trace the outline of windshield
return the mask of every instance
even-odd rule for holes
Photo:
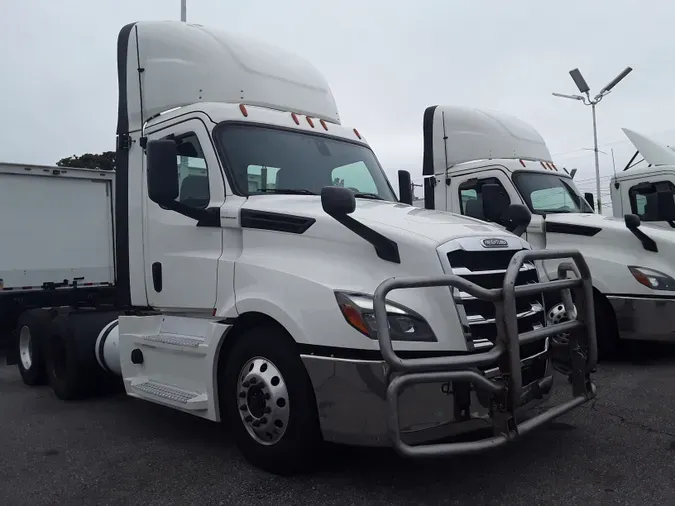
[[[578,191],[570,178],[554,174],[519,171],[513,174],[513,179],[515,184],[531,211],[536,214],[563,213],[593,213],[592,209]]]
[[[236,186],[240,192],[246,195],[280,193],[319,194],[324,186],[341,186],[351,188],[360,197],[396,201],[396,197],[372,151],[366,146],[330,137],[256,125],[230,124],[224,123],[214,131],[215,138],[234,177]]]

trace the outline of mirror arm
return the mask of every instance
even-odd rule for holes
[[[196,209],[179,202],[173,201],[162,203],[162,206],[177,213],[197,221],[197,226],[202,227],[221,227],[220,221],[219,208],[215,207],[204,209]]]
[[[650,237],[637,227],[632,227],[626,226],[629,230],[641,243],[643,247],[646,251],[658,252],[658,248],[656,242]]]

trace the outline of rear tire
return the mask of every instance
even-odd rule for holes
[[[60,315],[53,320],[52,332],[47,341],[46,352],[47,375],[51,386],[56,396],[62,400],[75,400],[84,396],[84,385],[86,381],[77,363],[77,352],[74,339],[72,337],[67,315]]]
[[[45,344],[50,334],[52,319],[52,315],[49,311],[41,309],[34,309],[22,312],[18,319],[15,331],[15,343],[17,347],[18,368],[24,384],[31,386],[44,385],[48,380],[46,372],[45,355]]]
[[[119,382],[117,378],[104,371],[98,363],[95,352],[96,341],[99,334],[105,325],[117,317],[117,312],[88,311],[85,310],[57,316],[52,323],[52,330],[47,340],[46,354],[47,370],[50,385],[58,398],[64,400],[75,400],[94,394],[105,392],[113,385]]]
[[[322,442],[316,400],[311,382],[292,340],[283,330],[273,326],[253,328],[240,335],[230,351],[220,378],[220,406],[224,421],[228,423],[236,445],[245,458],[253,465],[274,474],[289,475],[308,471],[313,467],[321,450]]]

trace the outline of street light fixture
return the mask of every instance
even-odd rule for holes
[[[600,181],[596,116],[596,105],[601,101],[603,97],[610,93],[612,89],[632,71],[632,67],[627,67],[623,71],[601,90],[595,97],[591,99],[590,94],[590,88],[578,68],[570,71],[569,73],[576,85],[581,95],[576,95],[556,93],[551,94],[557,97],[580,101],[585,105],[590,105],[592,109],[594,144],[595,163],[596,179],[596,193],[598,213],[601,214],[602,210],[600,191]]]

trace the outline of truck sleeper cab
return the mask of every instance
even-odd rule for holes
[[[590,377],[596,358],[590,277],[583,257],[573,250],[534,252],[523,239],[476,220],[446,213],[418,209],[398,201],[374,154],[359,131],[341,125],[329,86],[310,64],[292,55],[199,26],[182,23],[137,22],[122,29],[118,42],[119,107],[116,194],[116,256],[119,314],[101,316],[95,332],[79,332],[78,320],[97,312],[72,312],[50,332],[47,349],[74,353],[80,360],[62,361],[72,368],[121,377],[127,394],[215,421],[227,421],[238,447],[249,461],[268,471],[286,474],[310,468],[322,441],[378,446],[390,445],[406,456],[445,455],[479,451],[498,446],[584,403],[596,395]],[[544,326],[541,293],[552,290],[575,294],[579,317],[555,326]],[[571,398],[525,420],[530,409],[550,398],[554,365],[571,374]],[[70,378],[96,377],[48,366],[49,378],[58,396],[69,399],[82,393]],[[531,263],[543,259],[572,258],[559,266],[564,280],[541,284]],[[438,443],[443,437],[491,426],[495,436],[466,443]],[[571,332],[570,344],[554,348],[547,337],[562,331]]]
[[[433,106],[426,109],[424,116],[424,160],[425,192],[424,207],[455,212],[505,227],[513,205],[525,205],[532,214],[529,224],[521,232],[534,249],[577,248],[589,264],[593,278],[598,344],[601,356],[608,356],[616,350],[620,339],[675,340],[675,234],[665,230],[640,226],[640,218],[629,215],[622,220],[594,214],[591,197],[584,198],[574,184],[572,176],[554,164],[543,138],[531,126],[516,118],[499,112],[452,106]],[[549,321],[563,321],[568,315],[560,298],[547,298],[547,316]],[[537,264],[545,278],[557,279],[557,266],[547,261]],[[673,195],[660,193],[661,208],[673,208]]]

